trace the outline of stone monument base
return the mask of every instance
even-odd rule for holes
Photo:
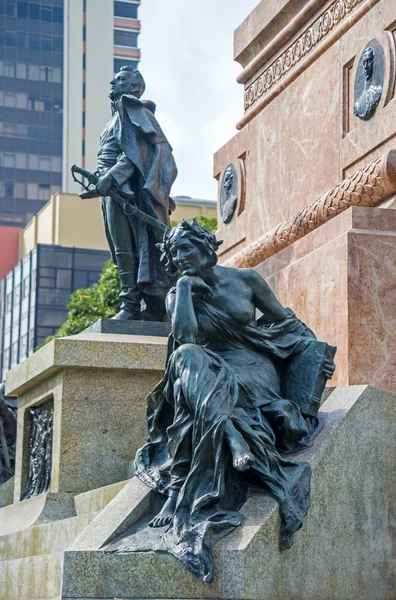
[[[161,378],[164,368],[167,349],[167,339],[160,336],[155,337],[89,333],[63,338],[57,338],[39,350],[7,374],[6,385],[6,395],[18,396],[18,421],[14,486],[14,503],[19,502],[24,496],[29,470],[29,455],[27,445],[30,409],[49,401],[53,403],[53,433],[50,492],[78,494],[129,478],[129,466],[138,448],[143,444],[147,434],[146,411],[146,396]]]
[[[279,551],[280,518],[277,503],[263,494],[252,494],[242,509],[246,519],[242,526],[219,542],[214,548],[215,578],[210,585],[195,578],[178,560],[166,553],[144,552],[122,554],[106,551],[106,546],[114,539],[144,525],[154,508],[155,494],[134,477],[69,547],[64,556],[62,599],[153,598],[263,600],[297,600],[319,598],[323,600],[388,600],[396,596],[396,546],[393,534],[393,525],[396,515],[395,483],[396,419],[394,394],[366,386],[338,387],[325,402],[320,413],[324,426],[313,447],[294,456],[294,460],[308,460],[313,468],[312,489],[312,505],[302,529],[296,533],[294,546],[289,550]]]
[[[367,386],[337,387],[323,404],[320,413],[324,426],[311,448],[294,456],[294,460],[308,460],[312,467],[312,505],[302,529],[296,533],[294,546],[289,550],[279,551],[279,510],[277,504],[265,494],[250,494],[242,510],[246,521],[214,547],[215,577],[211,585],[198,581],[174,556],[161,552],[146,552],[119,554],[105,550],[115,539],[143,526],[156,507],[159,497],[136,478],[80,493],[51,493],[0,508],[0,599],[5,600],[70,600],[159,599],[298,600],[318,598],[322,600],[387,600],[396,597],[396,547],[392,527],[396,517],[395,474],[396,431],[395,394]]]

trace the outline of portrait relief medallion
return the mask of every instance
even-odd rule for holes
[[[231,222],[236,210],[238,202],[238,174],[234,163],[230,163],[226,168],[224,172],[221,185],[220,200],[220,209],[222,221],[226,224]]]
[[[354,115],[362,120],[368,120],[372,118],[380,101],[383,90],[384,83],[385,63],[385,58],[383,49],[380,43],[376,40],[371,40],[365,47],[359,59],[354,86],[354,100],[353,111]]]

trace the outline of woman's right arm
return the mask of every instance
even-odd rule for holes
[[[184,275],[178,281],[176,287],[173,292],[168,294],[166,304],[167,311],[171,318],[172,322],[172,332],[175,339],[181,344],[192,343],[196,343],[196,337],[198,330],[198,324],[193,303],[193,292],[204,294],[208,295],[212,293],[211,288],[198,276],[194,276]]]
[[[168,295],[167,304],[167,309],[168,313],[171,317],[172,323],[172,332],[175,339],[181,344],[194,343],[198,329],[198,325],[193,304],[192,295],[192,277],[185,276],[178,280],[176,287],[176,291]]]

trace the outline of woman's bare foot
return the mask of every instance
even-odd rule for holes
[[[229,420],[226,426],[226,435],[233,459],[233,467],[239,471],[245,471],[249,469],[254,462],[254,457],[250,451],[249,447],[240,433],[235,428],[232,422]]]
[[[150,521],[149,526],[152,527],[162,527],[171,523],[176,506],[177,499],[179,494],[173,494],[168,497],[160,512]]]

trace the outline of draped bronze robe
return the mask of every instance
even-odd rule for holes
[[[293,400],[280,397],[280,382],[277,364],[304,350],[316,336],[288,309],[288,317],[272,326],[243,326],[196,296],[193,300],[199,327],[198,343],[176,347],[172,339],[164,377],[148,397],[149,440],[138,452],[135,463],[137,477],[164,495],[175,489],[179,492],[173,523],[163,534],[168,550],[203,581],[211,581],[213,577],[213,562],[211,547],[215,541],[229,532],[242,521],[241,509],[249,487],[258,488],[269,494],[279,502],[281,514],[280,548],[289,548],[293,542],[293,535],[301,526],[310,504],[310,467],[306,462],[295,463],[281,456],[278,449],[292,451],[307,435],[306,424]],[[248,444],[255,460],[253,465],[247,472],[238,472],[232,466],[231,454],[225,438],[225,425],[229,418]],[[223,346],[223,350],[210,350],[214,340],[216,348]]]

